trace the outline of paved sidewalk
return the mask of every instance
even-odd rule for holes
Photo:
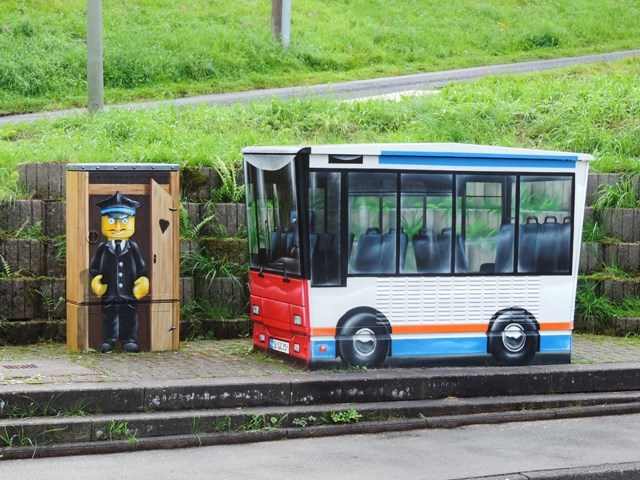
[[[204,340],[183,342],[177,352],[150,352],[135,354],[121,354],[75,353],[67,352],[64,343],[41,344],[32,346],[8,346],[0,348],[0,385],[122,382],[165,381],[204,379],[256,378],[287,375],[306,377],[310,375],[325,375],[323,371],[309,372],[259,352],[253,352],[250,338],[231,340]],[[573,364],[640,363],[640,340],[574,335]]]
[[[28,346],[12,346],[0,348],[0,384],[84,383],[105,382],[136,382],[148,380],[159,380],[163,381],[214,378],[255,378],[303,370],[286,365],[283,361],[269,357],[262,353],[253,353],[250,339],[231,340],[209,340],[182,342],[179,351],[159,352],[145,352],[134,354],[113,353],[101,354],[95,352],[81,353],[67,352],[64,344],[57,343]]]

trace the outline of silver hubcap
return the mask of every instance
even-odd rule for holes
[[[372,354],[376,349],[377,341],[375,334],[372,329],[366,328],[360,328],[355,334],[353,338],[353,344],[354,348],[360,355],[364,356],[368,356]]]
[[[510,324],[503,330],[502,335],[502,341],[504,346],[508,351],[516,353],[522,350],[525,344],[526,340],[526,335],[524,330],[521,325],[517,324]]]

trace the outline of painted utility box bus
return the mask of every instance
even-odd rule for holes
[[[589,155],[548,151],[455,144],[372,144],[299,147],[249,147],[244,149],[246,194],[250,257],[251,316],[253,321],[253,342],[256,347],[281,353],[313,366],[328,362],[373,367],[396,360],[409,359],[425,363],[435,358],[486,357],[502,365],[523,365],[532,362],[570,363],[575,298],[584,211]]]
[[[67,168],[66,182],[67,282],[67,347],[74,351],[94,349],[105,353],[114,350],[129,352],[178,349],[179,343],[179,170],[177,165],[157,164],[70,164]]]

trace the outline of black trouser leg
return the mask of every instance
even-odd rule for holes
[[[119,334],[119,319],[118,304],[103,304],[102,309],[103,342],[108,344],[114,346]]]
[[[120,313],[119,318],[120,323],[119,327],[120,331],[120,339],[123,344],[133,343],[137,345],[138,327],[138,319],[136,303],[132,302],[130,303],[124,303],[119,306]]]

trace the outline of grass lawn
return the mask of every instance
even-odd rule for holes
[[[268,87],[310,84],[428,71],[637,48],[640,41],[640,4],[634,0],[555,0],[537,1],[507,0],[448,1],[422,0],[299,0],[293,1],[291,45],[286,52],[271,38],[269,0],[175,2],[168,0],[110,0],[103,3],[104,61],[105,95],[107,103],[115,103]],[[0,114],[86,105],[86,0],[4,0],[0,17]]]

